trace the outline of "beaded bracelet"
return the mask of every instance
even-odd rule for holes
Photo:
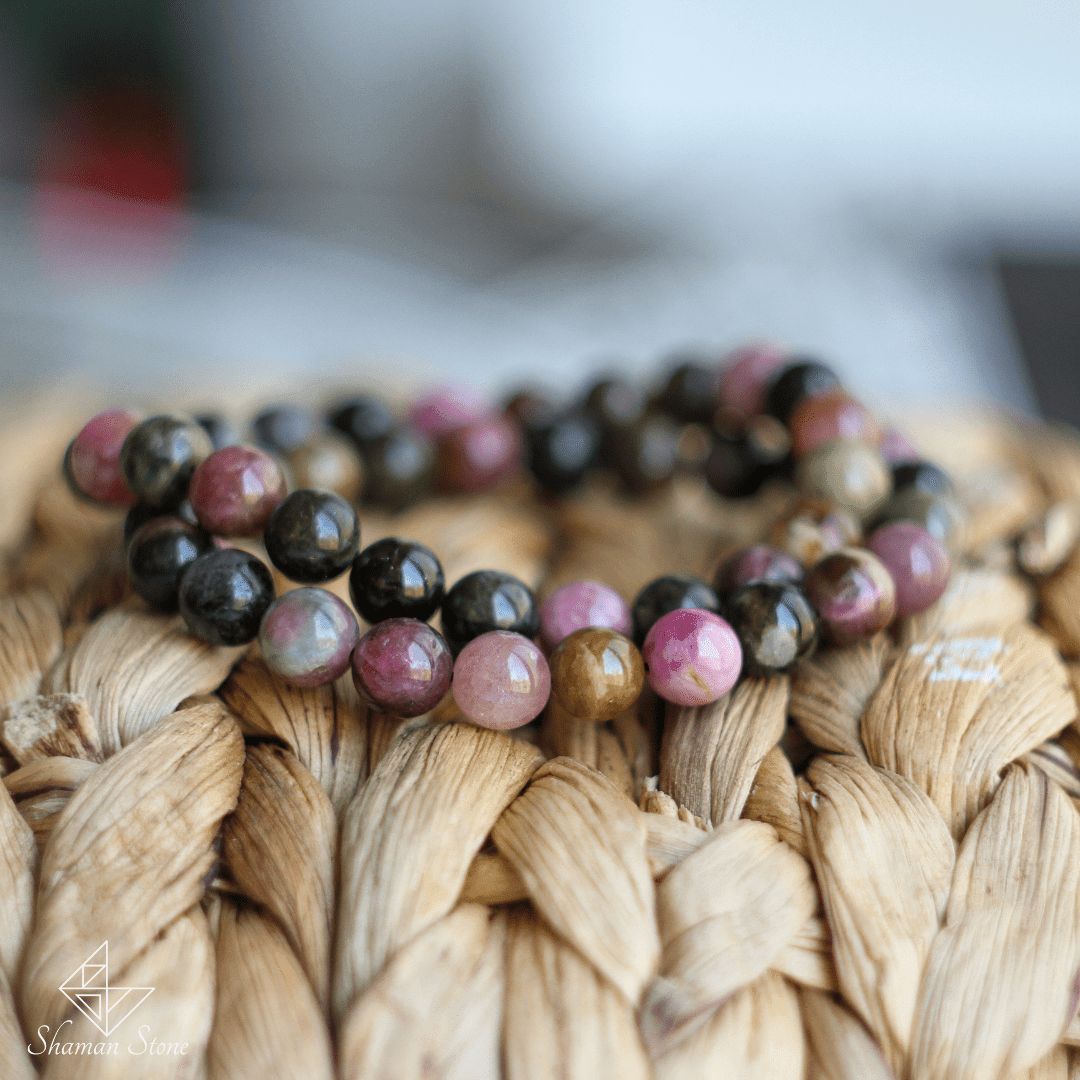
[[[729,692],[741,674],[783,673],[824,639],[847,645],[931,606],[947,587],[960,515],[949,478],[844,391],[828,366],[763,346],[741,348],[718,366],[682,361],[652,396],[617,375],[596,379],[573,406],[559,409],[538,392],[518,392],[496,413],[468,393],[439,391],[419,400],[401,423],[384,403],[366,395],[335,405],[322,426],[295,405],[267,409],[252,421],[253,446],[238,445],[236,432],[219,416],[148,418],[119,408],[96,415],[75,437],[64,458],[64,473],[78,496],[129,508],[124,533],[131,586],[154,610],[181,614],[190,632],[218,646],[242,646],[256,639],[269,668],[294,686],[315,687],[351,671],[355,686],[367,703],[400,717],[432,711],[451,689],[459,711],[478,725],[509,730],[536,719],[552,697],[566,713],[581,720],[610,721],[633,707],[646,681],[658,696],[680,706],[704,706]],[[436,553],[412,539],[384,538],[360,550],[360,521],[352,501],[401,510],[433,489],[462,493],[486,492],[520,473],[523,464],[543,497],[565,496],[597,468],[613,471],[629,495],[649,495],[680,469],[698,469],[718,496],[748,498],[768,483],[794,484],[807,500],[762,543],[728,554],[711,584],[690,575],[666,575],[646,584],[632,603],[598,581],[573,582],[552,593],[539,609],[532,591],[516,577],[493,569],[470,573],[448,589]],[[348,572],[352,606],[372,626],[362,635],[352,610],[322,585]],[[242,545],[260,539],[270,564],[298,587],[276,598],[273,576],[261,557]],[[427,623],[440,612],[441,634]]]

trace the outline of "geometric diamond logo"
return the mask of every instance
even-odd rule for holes
[[[108,982],[108,944],[106,940],[59,988],[63,995],[107,1037],[153,992],[153,987],[109,987]]]

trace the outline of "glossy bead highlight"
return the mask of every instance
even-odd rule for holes
[[[637,701],[644,683],[644,667],[640,652],[632,642],[622,634],[606,628],[588,627],[576,631],[563,639],[552,653],[549,660],[553,698],[566,712],[577,719],[600,722],[610,721],[628,711]]]
[[[124,477],[120,463],[121,451],[127,437],[140,420],[139,414],[129,410],[113,409],[96,414],[76,435],[65,456],[65,474],[75,493],[102,503],[120,506],[131,506],[137,500]]]
[[[479,726],[500,730],[517,728],[536,718],[547,703],[550,694],[551,680],[548,664],[539,648],[520,634],[500,630],[486,633],[475,638],[462,649],[454,665],[453,688],[456,703],[466,717]]]
[[[609,628],[627,636],[632,635],[633,623],[630,607],[618,592],[596,581],[581,581],[568,584],[555,591],[545,600],[540,609],[540,624],[543,643],[550,650],[575,631],[589,627]]]
[[[468,575],[456,582],[446,595],[442,607],[442,630],[453,650],[458,652],[469,641],[482,634],[497,630],[514,632],[530,639],[536,637],[540,629],[539,614],[532,591],[518,577],[501,571],[483,570]]]
[[[424,622],[408,618],[392,618],[376,624],[362,637],[353,654],[353,680],[360,697],[382,711],[398,717],[411,718],[430,711],[442,700],[450,686],[454,667],[450,649],[444,638]]]
[[[193,472],[189,488],[189,499],[200,524],[210,533],[231,538],[258,536],[272,513],[286,495],[286,483],[277,464],[265,451],[245,446],[230,446],[214,452]]]
[[[789,582],[777,580],[756,580],[745,584],[732,595],[724,606],[724,615],[738,636],[742,649],[744,670],[751,674],[768,675],[788,670],[796,661],[810,652],[816,642],[817,620],[811,604],[799,588]]]
[[[198,558],[214,550],[212,538],[201,529],[173,516],[158,516],[144,523],[133,532],[128,551],[128,576],[134,591],[155,610],[165,613],[175,613],[178,609],[178,593],[180,579],[185,569]]]
[[[353,651],[359,638],[359,630],[353,611],[332,593],[317,587],[304,587],[287,592],[272,603],[261,622],[258,638],[263,657],[270,669],[292,685],[300,687],[315,687],[334,681],[348,669]]]
[[[742,665],[742,651],[737,635],[726,621],[713,613],[700,609],[680,609],[668,613],[657,620],[646,637],[642,652],[649,684],[659,697],[678,705],[688,707],[705,705],[719,699],[736,684]]]
[[[878,528],[869,538],[867,547],[882,561],[893,580],[896,590],[896,613],[898,617],[907,617],[923,611],[937,601],[947,588],[951,571],[951,559],[943,544],[918,525],[908,522],[898,522]]]
[[[165,510],[175,508],[186,498],[190,479],[197,467],[211,455],[213,448],[209,435],[197,422],[178,417],[161,415],[149,418],[132,429],[125,440],[120,455],[120,465],[127,485],[138,499],[152,506]]]
[[[819,615],[823,628],[830,640],[839,645],[851,644],[888,626],[896,613],[896,589],[888,570],[874,554],[861,548],[845,548],[828,556],[811,568],[804,580],[803,589]]]
[[[435,614],[445,598],[445,580],[442,565],[434,553],[424,545],[412,540],[388,537],[375,542],[356,555],[350,574],[349,591],[354,607],[367,622],[374,624],[387,619],[402,618],[426,621]]]
[[[673,574],[656,578],[641,590],[632,604],[633,634],[635,643],[642,645],[649,631],[659,618],[674,610],[696,608],[718,613],[720,609],[719,599],[714,589],[704,581],[691,575]]]
[[[360,538],[360,525],[355,510],[341,497],[330,492],[304,489],[292,493],[280,503],[268,519],[264,532],[264,544],[273,565],[290,580],[306,584],[317,584],[332,580],[348,570],[358,550]]]
[[[214,645],[237,646],[249,643],[257,636],[262,619],[274,598],[274,587],[272,573],[261,560],[247,552],[232,547],[201,556],[189,565],[181,576],[179,591],[179,609],[190,632]]]

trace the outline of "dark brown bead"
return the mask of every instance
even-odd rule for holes
[[[817,611],[827,636],[835,643],[845,645],[869,636],[886,627],[894,618],[896,606],[896,592],[894,583],[886,567],[874,554],[862,548],[844,548],[823,559],[808,572],[804,580],[805,593]]]
[[[646,495],[660,490],[671,480],[678,463],[678,430],[665,418],[654,416],[648,416],[639,423],[618,432],[613,436],[611,445],[614,465],[624,486],[631,494]]]
[[[757,580],[744,585],[733,594],[725,605],[724,616],[736,632],[743,650],[744,671],[755,674],[768,674],[785,671],[810,651],[816,640],[817,621],[813,608],[800,589],[789,582],[770,580]]]
[[[644,683],[644,665],[640,652],[628,638],[616,631],[605,628],[588,627],[574,632],[560,642],[549,659],[553,697],[563,709],[577,719],[601,722],[612,720],[629,710],[638,699]]]
[[[659,407],[678,420],[707,423],[719,404],[719,370],[715,365],[689,361],[680,364],[672,369],[658,400]]]
[[[404,509],[427,495],[433,482],[436,460],[434,445],[421,433],[410,428],[399,427],[364,447],[365,481],[363,501],[392,511]]]
[[[190,479],[195,470],[214,450],[210,438],[203,428],[192,420],[170,416],[154,416],[133,428],[125,440],[120,455],[120,467],[129,488],[141,501],[159,509],[170,510],[176,507],[185,499]]]

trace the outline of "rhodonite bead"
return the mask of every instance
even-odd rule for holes
[[[339,402],[328,411],[327,420],[330,425],[352,441],[358,448],[362,449],[388,435],[394,429],[396,422],[391,410],[379,399],[369,395],[362,395]]]
[[[441,563],[432,551],[424,545],[412,540],[387,537],[374,542],[357,555],[352,566],[349,583],[350,597],[355,608],[366,621],[373,624],[388,619],[407,619],[425,621],[431,618],[443,602],[445,595],[445,579]]]
[[[942,594],[948,585],[951,569],[951,559],[943,544],[918,525],[908,522],[898,522],[880,527],[870,536],[867,546],[882,562],[890,573],[896,589],[896,615],[906,617],[919,613],[932,605]]]
[[[786,671],[800,658],[808,654],[816,642],[817,619],[811,604],[801,590],[792,583],[779,580],[756,580],[743,585],[726,601],[723,614],[738,636],[742,650],[744,669],[751,674],[769,674]]]
[[[482,396],[465,387],[443,386],[436,388],[416,402],[409,413],[410,420],[415,428],[435,441],[459,427],[482,419],[488,411],[488,406]]]
[[[156,610],[167,613],[177,612],[179,582],[183,571],[198,558],[214,550],[212,539],[206,532],[176,517],[159,515],[136,528],[128,549],[128,576],[134,591]]]
[[[896,609],[896,592],[894,583],[886,567],[874,554],[862,548],[845,548],[827,556],[811,568],[804,579],[803,590],[818,613],[822,628],[833,642],[841,645],[850,644],[885,628],[893,619]]]
[[[451,652],[444,638],[424,622],[409,618],[392,618],[376,624],[362,637],[353,654],[353,681],[360,696],[378,709],[398,717],[409,718],[428,712],[436,706],[449,689],[454,668]]]
[[[195,417],[196,422],[205,430],[215,451],[225,447],[237,444],[240,440],[237,431],[229,421],[217,413],[204,413]]]
[[[769,381],[776,372],[787,363],[787,356],[784,350],[772,344],[760,343],[745,346],[736,350],[726,358],[721,367],[719,390],[720,403],[747,418],[761,412],[764,408],[766,392]]]
[[[644,417],[639,423],[614,431],[610,440],[610,455],[615,469],[624,487],[632,495],[647,495],[655,493],[669,483],[678,465],[679,431],[665,417],[653,415]]]
[[[953,482],[947,473],[939,467],[930,462],[921,460],[907,461],[894,466],[892,470],[894,490],[898,492],[911,488],[934,495],[941,494],[952,494],[954,490]]]
[[[258,445],[269,452],[285,455],[314,438],[318,431],[318,425],[314,417],[307,410],[291,404],[279,404],[261,411],[252,422],[252,436]]]
[[[550,650],[570,634],[587,627],[598,627],[611,629],[625,635],[632,634],[633,622],[629,606],[618,592],[596,581],[579,581],[562,586],[545,600],[540,609],[540,625],[543,644]]]
[[[793,411],[804,399],[827,393],[840,388],[839,379],[831,368],[817,361],[807,359],[790,363],[778,372],[767,389],[765,411],[783,423],[787,423]]]
[[[349,668],[351,656],[359,638],[359,629],[354,615],[347,605],[327,590],[315,587],[302,587],[285,593],[271,604],[262,620],[258,635],[259,645],[263,657],[269,668],[290,684],[299,687],[316,687],[335,680]]]
[[[463,577],[448,591],[442,605],[442,630],[452,649],[457,652],[468,642],[482,634],[497,630],[511,631],[530,639],[536,637],[540,629],[539,615],[532,591],[519,579],[509,573],[493,570],[481,570]]]
[[[792,444],[792,452],[797,459],[803,457],[819,446],[835,439],[859,440],[876,447],[880,441],[880,427],[869,410],[841,389],[805,398],[795,406],[788,421]]]
[[[498,630],[482,634],[465,645],[454,664],[453,683],[455,701],[465,716],[475,724],[500,731],[519,727],[536,718],[546,705],[550,695],[551,679],[548,664],[539,648],[531,641],[517,633]]]
[[[256,448],[238,445],[226,447],[211,454],[193,473],[188,490],[189,499],[200,524],[211,533],[227,537],[258,537],[270,515],[286,495],[285,481],[277,464],[268,454]]]
[[[360,538],[360,525],[355,511],[349,503],[334,493],[303,488],[287,496],[272,513],[266,524],[263,539],[268,554],[274,566],[290,580],[306,584],[316,584],[332,580],[348,570],[357,552]]]
[[[861,519],[869,518],[884,504],[892,489],[891,473],[876,448],[857,441],[838,439],[821,445],[798,462],[795,474],[795,483],[806,495],[834,503]]]
[[[711,612],[700,609],[678,609],[659,618],[647,634],[642,650],[648,682],[657,695],[674,704],[689,707],[704,705],[717,700],[736,684],[742,665],[742,650],[735,632],[726,621]]]
[[[469,422],[455,428],[440,439],[438,447],[438,470],[441,488],[454,493],[479,493],[490,489],[516,475],[522,467],[523,443],[520,429],[516,423],[505,417],[496,415]]]
[[[69,484],[76,494],[104,503],[130,507],[137,499],[124,478],[120,463],[121,450],[127,437],[140,420],[138,413],[121,409],[111,409],[95,415],[77,434],[67,450],[64,471]]]
[[[710,420],[719,403],[719,375],[714,366],[694,361],[686,361],[673,368],[656,402],[662,410],[679,420],[706,423]]]
[[[719,597],[729,596],[750,581],[776,581],[794,583],[799,582],[803,575],[802,566],[790,554],[765,544],[758,544],[738,551],[729,556],[718,568],[713,585]]]
[[[262,561],[250,553],[234,548],[226,548],[204,555],[192,562],[181,575],[179,591],[179,608],[189,631],[212,644],[222,646],[237,646],[249,643],[257,636],[261,622],[274,597],[274,586],[271,572]]]
[[[628,638],[614,630],[600,627],[587,627],[576,631],[563,639],[552,653],[549,662],[553,698],[564,710],[577,719],[600,722],[612,720],[629,710],[639,697],[644,681],[644,668],[640,652]]]
[[[431,489],[436,464],[435,447],[423,434],[410,428],[395,427],[392,431],[366,445],[363,452],[365,471],[363,498],[369,504],[390,510],[402,510],[426,495]]]
[[[192,420],[170,416],[155,416],[142,422],[132,429],[125,440],[120,455],[120,464],[128,487],[141,501],[162,509],[174,509],[186,497],[189,481],[196,468],[212,454],[213,448],[209,437],[203,428]]]
[[[592,417],[582,412],[573,411],[558,415],[528,433],[527,459],[530,472],[540,487],[551,494],[562,494],[577,486],[597,460],[600,448],[600,431]]]
[[[634,640],[640,647],[649,631],[659,618],[677,609],[701,609],[716,613],[721,609],[719,599],[713,588],[704,581],[691,575],[676,574],[662,576],[647,584],[639,593],[632,604],[633,634]]]
[[[357,448],[347,437],[335,431],[327,431],[289,453],[285,459],[298,488],[312,488],[331,491],[351,502],[358,500],[363,487],[364,471],[362,460]]]

